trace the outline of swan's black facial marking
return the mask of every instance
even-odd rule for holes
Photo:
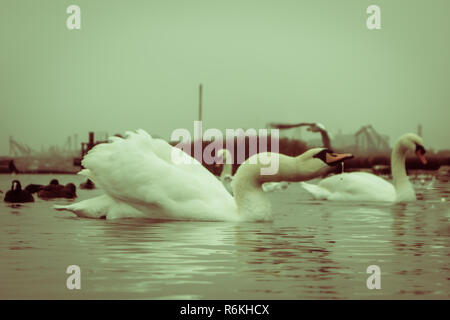
[[[427,160],[424,155],[426,152],[425,148],[421,145],[416,143],[416,148],[415,152],[417,156],[424,166],[425,165],[427,164]]]
[[[415,151],[416,153],[420,152],[420,154],[424,155],[426,152],[425,148],[421,145],[416,143],[416,147]]]
[[[353,154],[340,154],[336,153],[329,149],[324,149],[312,157],[322,160],[322,161],[329,166],[333,166],[337,165],[345,160],[353,158]]]
[[[325,149],[321,151],[313,156],[313,158],[317,158],[323,161],[323,162],[328,164],[326,160],[326,157],[327,153],[333,153],[333,151],[329,149]]]

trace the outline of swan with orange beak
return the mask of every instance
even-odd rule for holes
[[[412,133],[401,136],[392,150],[391,159],[391,170],[393,179],[392,183],[371,173],[361,172],[344,173],[332,176],[322,180],[318,185],[302,182],[302,186],[316,199],[321,200],[362,201],[381,201],[394,202],[415,201],[416,197],[414,189],[407,176],[405,165],[406,156],[410,151],[415,153],[423,165],[428,164],[425,155],[426,151],[423,145],[422,138]],[[332,157],[332,153],[326,156]]]

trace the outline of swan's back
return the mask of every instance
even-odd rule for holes
[[[392,184],[385,180],[375,175],[364,172],[353,172],[351,173],[344,173],[331,176],[321,181],[318,186],[324,191],[328,193],[327,200],[349,200],[372,201],[395,201],[396,193]]]
[[[160,217],[180,219],[203,219],[210,220],[223,219],[223,216],[237,214],[236,206],[233,199],[218,180],[205,168],[197,161],[179,149],[171,146],[163,140],[153,138],[142,129],[135,132],[127,132],[125,139],[113,137],[110,143],[100,144],[94,147],[85,157],[82,163],[85,168],[81,173],[89,178],[113,199],[124,202],[138,210],[144,212],[150,217]],[[187,164],[176,164],[173,160],[173,156],[188,162]]]

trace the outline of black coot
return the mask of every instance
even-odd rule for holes
[[[46,186],[45,186],[38,192],[38,196],[41,198],[75,198],[76,196],[76,187],[73,183],[69,183],[65,186],[59,184],[58,180],[54,179],[50,182],[50,184]]]
[[[15,179],[12,183],[11,190],[8,191],[5,196],[4,200],[5,202],[16,203],[34,202],[34,198],[33,197],[28,191],[24,190],[21,189],[21,185],[19,181]]]
[[[93,182],[89,179],[88,178],[86,182],[80,184],[80,188],[83,189],[95,189],[95,185],[94,182]]]
[[[43,188],[45,186],[38,184],[30,184],[25,187],[25,189],[26,191],[32,194],[37,192]]]
[[[30,184],[25,187],[25,190],[32,194],[38,192],[44,188],[46,186],[39,184]],[[59,181],[56,179],[52,179],[49,185],[59,185]]]

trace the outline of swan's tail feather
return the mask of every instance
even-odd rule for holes
[[[59,211],[68,211],[73,213],[79,217],[97,219],[106,217],[106,212],[98,208],[94,207],[89,208],[88,206],[84,206],[83,201],[69,205],[54,205],[54,209],[58,210]]]
[[[54,205],[54,209],[61,211],[67,211],[71,212],[75,214],[79,217],[89,218],[93,218],[97,219],[107,217],[111,207],[112,199],[105,195],[100,196],[78,202],[67,205]]]
[[[312,195],[314,199],[319,200],[326,200],[330,196],[330,192],[327,190],[317,185],[312,184],[304,182],[301,182],[301,186],[309,193]]]
[[[59,211],[68,211],[73,213],[80,217],[98,219],[104,218],[110,220],[112,219],[137,217],[138,218],[145,218],[146,216],[143,212],[123,202],[115,200],[107,195],[103,195],[68,205],[55,205],[54,208]]]
[[[104,214],[89,214],[89,213],[82,210],[77,210],[69,205],[70,206],[59,205],[55,205],[52,207],[58,211],[68,211],[74,213],[76,216],[84,218],[88,218],[97,219],[102,218],[107,216]]]

